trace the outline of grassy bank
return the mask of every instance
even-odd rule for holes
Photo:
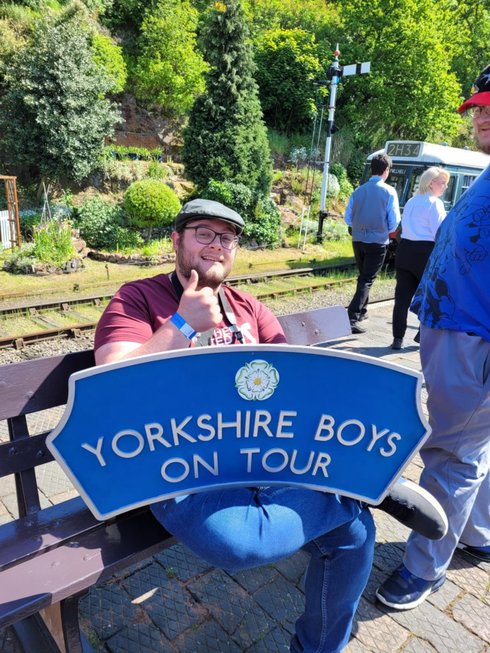
[[[174,268],[172,264],[147,267],[125,264],[105,263],[88,258],[84,260],[85,269],[75,273],[43,276],[12,274],[0,270],[0,304],[14,295],[26,294],[40,297],[58,294],[69,295],[75,291],[85,295],[98,292],[105,286],[109,288],[117,287],[127,281],[168,272]],[[233,275],[244,275],[252,273],[304,267],[329,263],[334,264],[352,260],[352,249],[350,239],[340,241],[328,241],[321,245],[307,245],[304,251],[293,247],[270,250],[257,250],[239,249],[233,271]],[[0,257],[0,267],[3,267],[4,252]]]

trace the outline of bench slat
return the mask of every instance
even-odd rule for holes
[[[118,518],[117,522],[100,524],[100,527],[79,538],[76,546],[67,544],[45,552],[41,561],[35,557],[2,571],[0,589],[0,628],[7,627],[16,621],[36,612],[42,608],[78,593],[113,574],[174,544],[175,540],[159,523],[149,511],[130,513]]]
[[[13,442],[8,442],[0,444],[0,478],[14,473],[30,469],[42,464],[50,462],[55,458],[47,448],[46,443],[48,432],[20,439]]]
[[[79,535],[101,526],[101,522],[97,520],[86,506],[81,497],[76,497],[16,520],[5,523],[0,530],[0,571],[27,559],[35,557],[54,547],[64,543],[68,540],[75,540]]]
[[[94,366],[95,362],[93,349],[59,356],[33,360],[15,364],[0,366],[0,421],[14,416],[27,414],[65,404],[67,399],[68,387],[67,380],[71,373],[83,369]]]

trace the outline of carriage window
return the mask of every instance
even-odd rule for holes
[[[453,173],[449,179],[447,187],[441,198],[447,211],[452,207],[455,200],[454,196],[455,188],[455,183],[456,177]]]
[[[463,180],[461,192],[463,193],[464,192],[469,188],[476,178],[476,175],[463,175]]]

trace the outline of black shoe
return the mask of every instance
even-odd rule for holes
[[[367,312],[361,314],[358,321],[360,322],[361,321],[368,319],[368,315]]]
[[[387,606],[399,610],[406,610],[415,608],[419,605],[431,594],[437,591],[444,583],[446,579],[445,575],[433,581],[428,581],[414,575],[402,564],[376,591],[376,595],[377,599]]]
[[[463,551],[467,554],[479,560],[486,562],[490,562],[490,546],[477,547],[468,545],[461,542],[458,542],[457,548]]]
[[[414,337],[414,340],[416,343],[420,343],[420,331],[419,329]]]
[[[361,326],[360,326],[358,322],[355,322],[351,323],[351,328],[352,334],[359,334],[366,333],[367,330]]]
[[[441,505],[430,493],[418,485],[402,477],[396,483],[382,502],[375,507],[380,509],[393,517],[406,526],[431,540],[438,540],[446,535],[448,528],[448,523],[446,515]]]
[[[403,340],[402,338],[394,338],[394,339],[391,345],[391,349],[394,350],[402,350]]]

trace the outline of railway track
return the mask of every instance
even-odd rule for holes
[[[21,349],[35,343],[60,338],[75,338],[94,330],[103,311],[113,293],[107,291],[103,294],[84,297],[72,297],[40,303],[30,304],[26,298],[15,305],[0,309],[0,349],[12,348]],[[262,301],[303,293],[311,293],[355,281],[355,277],[348,274],[355,269],[350,263],[339,266],[322,266],[229,277],[228,284],[246,289]],[[339,274],[346,275],[338,279]]]

